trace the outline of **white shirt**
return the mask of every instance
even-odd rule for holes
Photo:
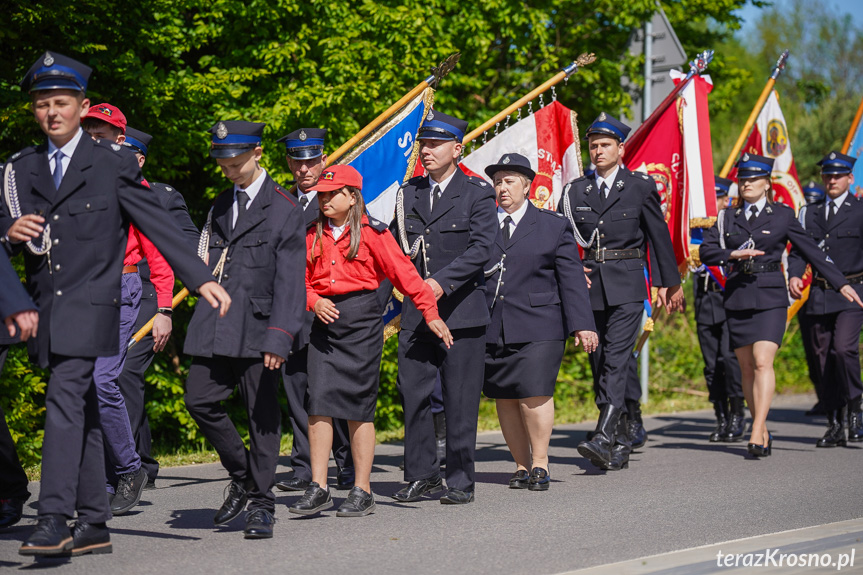
[[[328,220],[328,224],[335,240],[338,240],[339,238],[344,232],[347,225],[347,219],[342,226],[335,226],[330,219]]]
[[[608,197],[608,194],[611,190],[614,183],[619,170],[619,164],[608,176],[604,178],[596,174],[595,176],[598,189],[601,190],[602,188],[602,184],[605,183],[607,187],[606,198]]]
[[[430,206],[433,206],[434,202],[433,198],[435,186],[439,186],[440,190],[440,195],[438,199],[442,196],[446,188],[452,179],[456,172],[455,171],[461,169],[457,167],[444,181],[439,183],[434,180],[429,173],[430,193]]]
[[[826,203],[825,215],[825,219],[829,217],[830,211],[832,210],[831,201],[835,206],[835,213],[838,213],[840,206],[842,206],[845,200],[849,193],[847,189],[843,194],[836,198],[831,200],[828,196]]]
[[[766,196],[757,201],[754,205],[748,202],[744,202],[744,208],[747,220],[749,220],[753,217],[757,217],[761,213],[764,208],[766,204],[767,200]],[[757,208],[757,212],[753,215],[750,210],[752,205],[753,205]]]
[[[238,216],[238,209],[239,205],[237,199],[237,191],[243,190],[249,197],[249,200],[246,205],[246,211],[252,203],[259,192],[266,177],[267,173],[262,167],[261,173],[248,187],[244,189],[235,184],[234,188],[233,203],[233,216],[232,223],[235,227]]]
[[[317,195],[317,191],[312,191],[304,192],[298,188],[298,198],[301,199],[305,197],[307,201],[304,207],[301,201],[300,204],[303,208],[305,212],[305,210],[311,202]]]
[[[510,224],[510,236],[511,238],[517,226],[527,210],[527,205],[530,200],[526,199],[520,208],[511,214],[499,207],[497,209],[497,215],[501,229],[503,229],[504,224],[504,220],[508,215],[512,220]]]
[[[75,136],[63,146],[59,148],[49,138],[48,143],[48,155],[50,168],[53,175],[56,169],[56,153],[58,149],[64,154],[62,161],[62,175],[66,175],[73,154],[76,149],[79,142],[84,133],[83,129],[79,128]]]

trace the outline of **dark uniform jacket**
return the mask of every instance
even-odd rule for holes
[[[661,210],[659,198],[654,181],[649,175],[632,172],[621,165],[603,206],[595,176],[579,178],[567,184],[563,193],[568,195],[574,221],[583,239],[588,242],[595,229],[599,246],[608,250],[642,250],[642,257],[635,259],[605,260],[602,264],[585,256],[585,264],[591,271],[589,277],[592,283],[589,293],[593,310],[603,310],[608,305],[614,306],[646,300],[648,296],[644,273],[648,242],[652,251],[651,262],[655,264],[652,279],[654,286],[672,287],[680,283],[680,277],[668,228]],[[563,212],[564,201],[561,201],[557,211]],[[591,248],[598,247],[595,241]]]
[[[693,284],[695,319],[696,323],[706,325],[718,325],[726,322],[726,317],[723,293],[718,284],[707,272],[699,274],[693,274]]]
[[[487,329],[487,344],[497,344],[503,331],[504,344],[528,343],[534,341],[562,341],[575,331],[596,330],[582,264],[570,225],[562,215],[536,208],[528,202],[527,209],[507,245],[499,227],[487,269],[501,264],[496,272],[487,279],[486,298],[491,311],[491,321]]]
[[[849,194],[828,225],[825,214],[826,204],[821,204],[802,207],[799,219],[802,223],[808,236],[821,247],[845,276],[853,276],[863,273],[863,201]],[[821,281],[813,281],[805,307],[805,312],[811,315],[830,314],[857,308],[856,304],[847,300],[833,286],[829,290]],[[806,259],[795,246],[789,257],[789,276],[794,277],[802,277],[805,271]],[[863,298],[863,283],[851,283],[852,287]]]
[[[413,261],[422,278],[434,278],[445,293],[438,301],[439,314],[450,329],[458,329],[485,326],[490,321],[485,296],[484,266],[488,263],[490,250],[498,229],[493,188],[481,178],[469,177],[458,168],[437,203],[433,215],[430,206],[430,182],[427,176],[411,178],[403,187],[404,199],[405,229],[410,247],[420,237],[424,237],[426,258],[421,251]],[[410,331],[426,329],[422,315],[407,297],[402,310],[401,328]],[[399,242],[397,218],[391,226],[391,231]]]
[[[316,314],[312,311],[304,311],[304,316],[303,326],[299,333],[295,337],[292,351],[299,351],[309,343],[309,337]],[[304,232],[316,224],[320,211],[317,194],[309,201],[305,209],[300,206],[296,196],[292,196],[297,202],[302,214]]]
[[[18,275],[15,271],[5,252],[0,252],[0,320],[23,311],[37,309],[21,283]],[[8,332],[4,323],[0,328],[0,343],[10,343],[4,340],[8,338]]]
[[[751,260],[753,264],[779,264],[789,241],[798,249],[802,256],[830,281],[840,287],[847,283],[844,277],[801,227],[791,208],[779,203],[767,203],[754,221],[749,223],[742,207],[725,209],[720,213],[716,224],[706,232],[699,252],[702,262],[708,265],[725,265],[729,263],[729,256],[751,237],[754,242],[754,248],[766,253]],[[789,301],[784,274],[781,270],[746,273],[746,262],[734,262],[727,277],[724,295],[724,305],[727,310],[762,310],[789,306]],[[719,218],[723,218],[725,249],[720,246]]]
[[[304,282],[305,246],[302,211],[295,198],[266,175],[261,189],[233,230],[233,189],[224,192],[214,201],[208,251],[210,268],[214,270],[224,250],[228,249],[220,283],[232,297],[232,307],[223,319],[206,301],[199,301],[189,326],[184,348],[186,354],[202,357],[221,356],[243,358],[260,358],[265,351],[287,358],[296,335],[302,329],[306,295]]]
[[[142,176],[134,156],[115,143],[95,142],[85,135],[80,138],[58,191],[54,185],[47,155],[47,143],[26,149],[12,156],[22,214],[41,214],[51,226],[52,248],[50,252],[51,270],[46,256],[34,256],[21,244],[10,247],[16,251],[24,249],[29,292],[40,308],[38,337],[28,341],[29,351],[42,367],[47,367],[51,353],[76,357],[114,356],[119,350],[120,293],[122,268],[130,222],[135,224],[159,249],[184,284],[194,290],[213,278],[195,253],[183,243],[182,234],[155,197],[141,182]],[[5,235],[13,222],[4,201],[0,224],[0,234]]]

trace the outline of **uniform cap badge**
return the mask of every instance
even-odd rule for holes
[[[606,121],[607,117],[605,113],[606,112],[602,112],[598,118],[599,121]]]
[[[225,139],[227,137],[228,133],[228,132],[227,128],[223,122],[219,122],[217,126],[216,134],[217,138],[221,139]]]
[[[836,159],[836,154],[833,152],[832,151],[829,157],[832,160]]]
[[[50,53],[46,53],[43,63],[44,65],[49,67],[52,66],[55,61],[53,57]]]
[[[435,118],[434,117],[433,111],[430,110],[426,118],[427,121],[431,121]]]
[[[299,138],[301,141],[305,141],[307,139],[307,135],[304,130],[301,130],[299,134]]]
[[[332,171],[328,171],[323,173],[322,178],[323,179],[327,181],[330,181],[334,179],[335,173]]]
[[[749,157],[748,153],[745,153],[742,159],[744,162],[749,161]]]
[[[510,162],[511,161],[509,156],[506,156],[503,161],[502,163],[505,164],[509,164]]]

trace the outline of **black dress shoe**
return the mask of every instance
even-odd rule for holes
[[[522,470],[520,469],[515,472],[509,480],[509,489],[523,489],[528,488],[529,478],[529,474],[527,470]]]
[[[367,515],[373,512],[376,507],[373,494],[365,491],[358,486],[354,486],[351,490],[347,498],[339,508],[336,514],[339,517],[359,517]]]
[[[275,484],[275,487],[282,491],[296,491],[305,492],[311,482],[295,476],[286,480],[281,481]]]
[[[226,496],[224,502],[214,517],[214,524],[217,526],[225,525],[240,515],[245,507],[248,500],[248,492],[245,486],[237,481],[232,481],[228,487]]]
[[[245,517],[246,523],[244,534],[244,539],[261,539],[272,538],[273,534],[273,527],[275,520],[272,513],[263,509],[255,509],[247,512]]]
[[[430,478],[421,480],[413,481],[407,486],[395,493],[392,497],[398,501],[403,502],[411,502],[419,500],[424,494],[433,494],[443,490],[442,477],[438,474]]]
[[[536,467],[531,470],[529,481],[528,489],[534,491],[544,491],[549,489],[550,483],[550,475],[546,469]]]
[[[73,537],[64,517],[60,515],[45,515],[39,517],[34,531],[19,549],[19,554],[24,555],[50,556],[63,554],[71,550],[73,545]]]
[[[73,538],[73,545],[70,553],[72,557],[87,554],[107,554],[112,553],[112,546],[109,531],[105,523],[89,523],[78,520],[75,524],[72,530]]]
[[[142,494],[147,482],[147,476],[146,472],[143,468],[139,468],[137,472],[132,472],[120,475],[115,494],[110,503],[110,508],[113,516],[119,516],[128,512],[138,504],[141,498]]]
[[[450,487],[445,494],[440,499],[441,504],[466,504],[474,501],[474,492],[469,490],[469,492],[458,490]]]
[[[317,482],[310,482],[309,486],[303,495],[299,500],[289,507],[289,512],[304,515],[313,515],[327,509],[331,508],[333,504],[332,498],[329,490],[323,490]]]
[[[355,479],[355,471],[353,467],[346,467],[339,470],[337,474],[337,480],[336,489],[343,490],[351,489],[354,485]]]
[[[19,522],[23,514],[23,506],[28,498],[15,497],[5,499],[0,499],[0,529],[9,527]]]

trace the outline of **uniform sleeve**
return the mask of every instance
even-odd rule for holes
[[[311,257],[311,251],[314,235],[308,232],[305,239],[306,251],[305,284],[306,290],[306,311],[314,311],[314,307],[318,300],[323,299],[314,289],[312,280],[314,273],[314,261]]]
[[[167,192],[166,200],[163,204],[169,212],[187,240],[188,244],[197,250],[200,232],[192,220],[183,196],[175,189],[171,192]]]
[[[303,327],[304,318],[303,314],[306,308],[306,291],[303,271],[306,258],[305,227],[302,221],[302,210],[294,204],[288,211],[280,232],[275,250],[275,260],[274,293],[272,309],[262,348],[262,352],[271,352],[286,359],[293,345],[293,340]]]
[[[138,237],[143,255],[146,259],[150,269],[150,280],[155,289],[157,297],[157,305],[161,308],[168,308],[172,307],[174,280],[174,274],[169,264],[151,241],[145,236],[133,228]]]
[[[788,273],[790,277],[802,278],[806,270],[807,262],[800,251],[795,244],[792,244],[792,248],[788,256]],[[808,209],[804,206],[801,210],[798,221],[803,221],[806,216]]]
[[[718,221],[710,228],[705,231],[702,243],[699,249],[699,257],[704,264],[711,266],[715,266],[726,265],[730,260],[730,254],[735,250],[727,249],[723,249],[720,244],[719,228]],[[726,217],[723,211],[718,217]]]
[[[790,210],[788,210],[788,238],[801,257],[810,263],[837,291],[849,283],[844,275],[832,261],[827,254],[820,249],[815,242],[806,232]]]
[[[23,311],[30,310],[36,310],[37,307],[27,293],[6,254],[0,251],[0,318],[5,318]]]
[[[371,228],[364,225],[363,232],[363,240],[368,241],[371,252],[378,266],[397,289],[409,298],[422,313],[426,323],[440,319],[436,301],[432,288],[420,276],[411,262],[403,253],[391,234],[385,231],[378,232]]]
[[[582,263],[570,224],[566,222],[558,241],[555,259],[555,271],[566,323],[567,334],[572,334],[577,331],[597,331],[590,302],[588,289]]]
[[[662,287],[672,287],[680,284],[680,274],[678,270],[673,246],[666,222],[662,213],[658,194],[654,188],[647,194],[642,213],[642,221],[648,235],[650,250],[654,253],[656,264],[656,269],[662,282]]]
[[[432,275],[447,296],[451,294],[473,278],[482,271],[489,258],[492,245],[498,229],[498,223],[493,192],[489,189],[488,193],[476,193],[474,202],[471,207],[469,221],[469,235],[468,244],[464,252],[442,269]]]

